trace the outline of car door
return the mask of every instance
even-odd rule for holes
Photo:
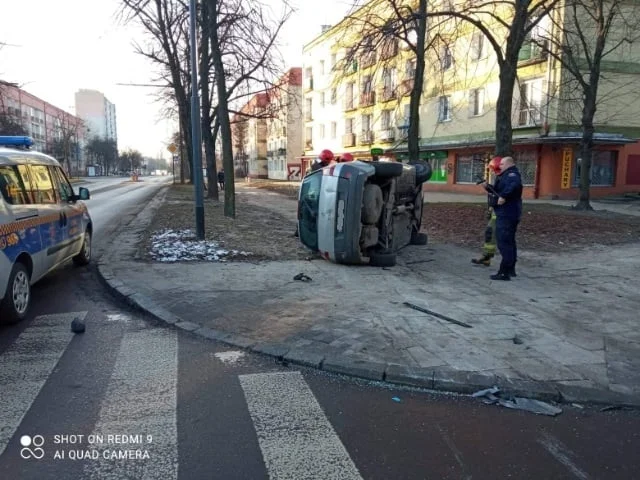
[[[64,217],[65,224],[63,228],[65,237],[64,242],[64,256],[67,258],[74,256],[79,252],[82,246],[83,225],[82,221],[84,210],[78,204],[73,189],[61,168],[56,166],[48,167],[58,195],[58,203]]]
[[[33,194],[42,220],[40,227],[43,250],[41,259],[45,273],[61,263],[66,257],[65,247],[68,239],[66,219],[59,202],[54,183],[47,165],[30,165],[25,167],[29,171],[35,190]]]

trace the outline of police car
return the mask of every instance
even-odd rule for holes
[[[51,271],[71,258],[76,265],[87,265],[91,259],[92,222],[86,206],[82,201],[90,198],[89,190],[80,187],[78,195],[73,189],[59,163],[54,158],[28,149],[33,143],[30,137],[0,136],[0,323],[12,323],[23,319],[27,314],[31,300],[31,286]]]

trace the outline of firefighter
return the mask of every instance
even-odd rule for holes
[[[343,154],[339,159],[340,164],[341,163],[354,161],[354,158],[352,154],[347,152],[348,153]]]
[[[496,216],[493,208],[496,204],[497,198],[494,188],[498,181],[501,172],[500,167],[501,157],[494,157],[489,163],[489,171],[494,177],[493,185],[489,185],[485,179],[481,182],[488,194],[487,199],[488,203],[487,214],[488,223],[485,229],[484,242],[482,254],[481,258],[475,258],[471,260],[473,264],[486,266],[490,266],[491,260],[495,255],[497,249],[496,240]]]

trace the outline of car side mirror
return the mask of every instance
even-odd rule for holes
[[[90,193],[88,189],[84,187],[80,187],[79,190],[79,199],[82,200],[89,200],[90,198]]]

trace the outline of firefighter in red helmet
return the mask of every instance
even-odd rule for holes
[[[329,166],[332,161],[334,161],[334,155],[332,151],[328,149],[323,149],[318,157],[311,166],[311,170],[313,171]]]
[[[496,216],[493,208],[497,201],[497,196],[494,191],[493,186],[501,172],[500,167],[501,157],[495,157],[488,163],[489,171],[489,175],[493,176],[493,185],[488,184],[486,179],[482,179],[477,184],[483,184],[488,194],[487,224],[485,231],[483,250],[481,257],[472,259],[472,263],[479,265],[490,266],[491,260],[495,255],[497,249],[496,240]]]

